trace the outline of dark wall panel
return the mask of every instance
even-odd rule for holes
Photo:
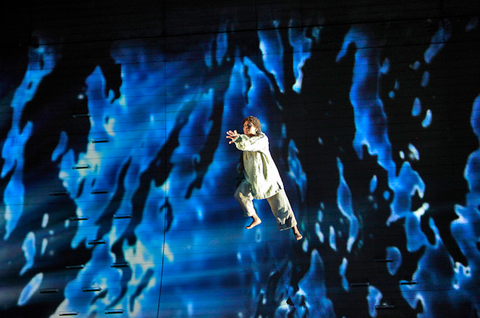
[[[0,317],[265,317],[479,317],[479,214],[480,42],[479,1],[293,1],[283,0],[209,1],[22,1],[1,5],[0,92]],[[263,223],[250,230],[234,197],[239,151],[224,136],[229,129],[242,130],[242,119],[251,114],[260,119],[304,239],[296,242],[291,230],[279,232],[266,200],[253,201]]]

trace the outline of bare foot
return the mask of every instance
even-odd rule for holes
[[[292,229],[296,240],[298,241],[302,239],[303,237],[299,231],[297,225],[295,225]]]
[[[253,220],[251,224],[245,228],[247,229],[251,229],[256,226],[262,223],[261,219],[258,216],[255,218],[256,217],[252,217]]]

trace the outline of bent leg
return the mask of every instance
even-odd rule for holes
[[[266,198],[276,219],[278,224],[279,230],[284,230],[294,228],[297,224],[294,214],[288,199],[284,190],[283,189],[272,197]]]
[[[240,183],[235,192],[234,196],[240,205],[242,209],[244,216],[250,217],[254,214],[256,214],[255,207],[254,209],[253,202],[253,196],[251,190],[251,188],[247,181],[246,182],[245,180]]]
[[[296,240],[301,240],[303,237],[299,231],[297,227],[297,222],[295,218],[294,214],[288,199],[284,190],[282,190],[274,196],[267,198],[267,200],[276,219],[280,231],[285,230],[291,228],[293,231]]]
[[[253,205],[253,196],[251,192],[251,186],[244,179],[237,188],[234,195],[235,198],[241,206],[244,216],[252,218],[252,223],[245,229],[250,229],[258,225],[262,222],[258,216]]]

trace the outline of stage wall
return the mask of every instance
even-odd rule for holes
[[[1,5],[0,106],[0,317],[266,317],[468,317],[479,317],[480,305],[480,147],[480,34],[478,1],[334,1],[104,1],[20,1]],[[248,223],[234,197],[239,151],[225,139],[227,130],[242,130],[242,119],[249,115],[259,117],[304,238],[296,242],[291,230],[279,232],[266,200],[254,202],[263,224],[246,231]]]

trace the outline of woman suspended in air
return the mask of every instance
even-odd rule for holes
[[[269,145],[268,138],[261,130],[261,123],[256,117],[250,116],[243,119],[243,128],[244,134],[238,134],[236,130],[233,131],[229,130],[226,137],[230,139],[230,144],[234,143],[237,148],[243,152],[238,168],[238,172],[242,174],[241,179],[234,195],[243,210],[244,215],[252,218],[251,224],[245,228],[250,229],[258,225],[262,222],[257,214],[253,205],[253,199],[267,199],[273,213],[276,218],[279,230],[292,229],[296,240],[301,240],[302,236],[297,227],[297,223],[291,206],[284,190],[284,186],[276,166],[269,151]]]

